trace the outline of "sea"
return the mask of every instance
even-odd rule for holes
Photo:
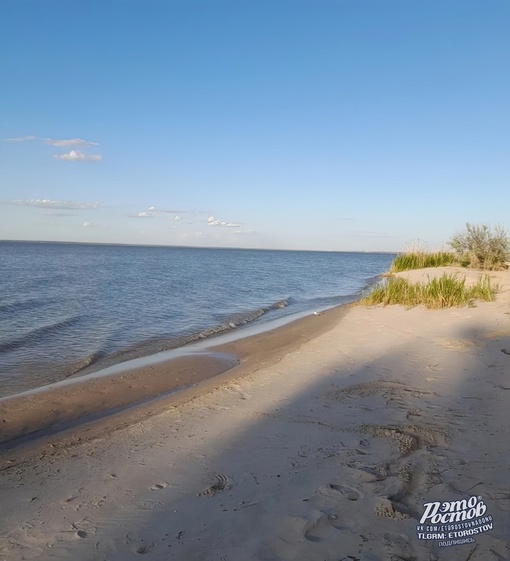
[[[394,254],[138,246],[19,242],[0,242],[0,397],[11,395],[68,378],[88,374],[125,361],[154,354],[257,324],[270,328],[272,324],[354,301],[389,268]]]

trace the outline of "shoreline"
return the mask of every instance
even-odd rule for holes
[[[316,312],[301,312],[263,323],[251,322],[202,338],[195,339],[181,346],[116,363],[88,374],[78,374],[51,384],[0,398],[0,454],[24,446],[89,425],[105,425],[107,431],[144,417],[163,407],[185,402],[210,391],[221,384],[255,371],[270,361],[279,359],[335,326],[352,306],[356,306],[362,296],[360,292],[357,299]],[[456,267],[437,267],[399,272],[393,276],[407,278],[412,282],[423,282],[432,277],[440,277],[444,272],[465,275],[468,284],[474,284],[484,272]],[[504,273],[491,272],[492,277],[502,282],[501,288],[506,291],[510,286],[509,276]],[[370,280],[365,291],[390,273],[384,273]]]
[[[87,248],[77,253],[65,248],[49,245],[44,250],[30,244],[21,251],[11,248],[3,252],[9,273],[6,279],[7,297],[2,307],[4,313],[1,346],[4,357],[0,395],[5,397],[65,379],[87,375],[121,362],[179,347],[196,339],[203,340],[219,332],[239,329],[254,322],[268,323],[281,317],[322,309],[356,299],[375,275],[387,269],[391,257],[377,254],[345,254],[325,255],[314,252],[279,253],[269,251],[236,253],[198,249],[199,254],[180,248],[165,248],[162,253],[152,248],[108,248]],[[69,266],[66,273],[59,273],[59,259],[64,259]],[[235,261],[238,274],[230,275],[230,268]],[[22,270],[17,272],[16,260],[21,260]]]
[[[57,370],[66,370],[70,366],[71,372],[59,377],[51,377],[41,385],[32,387],[23,384],[12,393],[0,394],[0,403],[5,400],[35,393],[50,387],[58,387],[67,383],[112,373],[130,370],[138,366],[142,367],[192,353],[197,349],[199,353],[222,344],[222,340],[236,340],[266,331],[271,331],[312,314],[322,313],[333,308],[347,306],[359,300],[364,292],[383,275],[368,278],[365,285],[359,292],[345,296],[338,296],[330,299],[338,300],[334,304],[322,302],[318,312],[310,305],[303,309],[271,317],[266,315],[282,309],[286,309],[289,305],[286,298],[251,311],[237,313],[221,323],[213,325],[202,330],[169,338],[153,344],[149,341],[142,341],[138,344],[91,361],[87,358],[77,361],[83,365],[76,367],[76,362],[56,365]]]
[[[162,400],[168,405],[198,396],[226,380],[241,376],[248,369],[254,369],[268,360],[275,360],[332,327],[353,303],[349,302],[323,311],[316,315],[311,313],[297,317],[280,318],[264,324],[252,324],[240,330],[232,330],[170,350],[119,363],[90,374],[71,377],[58,382],[16,394],[0,398],[0,453],[91,423],[101,421],[115,426],[115,419],[129,411],[131,416],[144,415],[144,411]]]
[[[508,408],[510,404],[510,272],[497,273],[501,289],[495,302],[477,303],[477,307],[436,310],[351,306],[333,309],[321,316],[309,316],[282,328],[218,347],[216,351],[230,355],[235,348],[240,358],[236,367],[196,387],[34,442],[1,454],[0,557],[3,561],[75,559],[79,561],[135,561],[145,554],[150,560],[214,561],[218,559],[254,561],[347,560],[484,561],[509,557],[510,499],[508,492]],[[463,502],[476,505],[482,516],[468,519],[480,530],[461,546],[442,547],[450,539],[419,529],[428,504],[447,502],[461,509]]]

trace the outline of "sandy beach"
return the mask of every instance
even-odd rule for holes
[[[350,306],[307,317],[283,327],[213,348],[214,357],[198,357],[178,363],[184,377],[196,384],[184,391],[153,398],[171,390],[163,374],[172,365],[161,364],[94,382],[95,386],[74,385],[51,395],[40,394],[0,403],[3,447],[0,457],[0,560],[49,559],[97,560],[304,561],[496,561],[510,559],[509,423],[510,391],[510,272],[492,274],[500,287],[496,303],[478,303],[472,308],[437,310]],[[127,406],[134,396],[152,401],[77,425],[78,417]],[[408,273],[414,279],[444,272],[436,269]],[[27,439],[11,449],[9,443],[15,436]],[[34,438],[35,429],[48,429],[46,435]],[[56,422],[64,430],[51,432]]]

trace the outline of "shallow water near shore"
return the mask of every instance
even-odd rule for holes
[[[289,316],[323,309],[355,300],[362,290],[388,268],[393,254],[343,253],[98,245],[1,242],[0,259],[3,270],[0,287],[0,395],[10,395],[79,374],[85,374],[138,357],[150,355],[234,329],[247,324],[269,322]]]

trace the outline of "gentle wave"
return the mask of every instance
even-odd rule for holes
[[[227,320],[210,328],[182,336],[165,339],[155,339],[143,341],[136,345],[107,355],[104,351],[98,351],[86,357],[72,368],[65,378],[79,375],[88,374],[111,365],[173,349],[225,333],[234,329],[254,322],[266,314],[289,306],[289,299],[283,299],[255,310],[230,316]]]
[[[182,339],[184,344],[188,344],[192,342],[226,332],[254,321],[271,311],[287,307],[289,304],[288,300],[284,299],[267,306],[263,307],[256,310],[242,314],[237,314],[233,316],[227,321],[214,327],[205,330],[198,333],[189,335]]]
[[[53,302],[50,300],[43,301],[39,299],[35,298],[25,300],[19,301],[21,300],[0,304],[0,314],[7,314],[18,313],[24,311],[32,311],[39,308],[44,307]]]
[[[81,317],[77,316],[69,318],[33,329],[27,333],[16,338],[4,342],[0,342],[0,352],[10,351],[11,350],[29,345],[33,345],[43,340],[49,335],[57,334],[62,331],[67,329],[80,322]]]
[[[68,378],[80,373],[84,370],[97,364],[106,354],[100,350],[95,352],[91,353],[76,363],[72,364],[68,366],[65,373],[64,378]]]
[[[267,322],[295,314],[308,313],[342,303],[355,297],[367,281],[388,268],[392,257],[388,255],[160,247],[102,246],[71,244],[41,244],[0,242],[0,257],[3,267],[0,291],[0,394],[10,394],[68,377],[86,374],[130,359],[153,354],[227,332],[253,322]]]

